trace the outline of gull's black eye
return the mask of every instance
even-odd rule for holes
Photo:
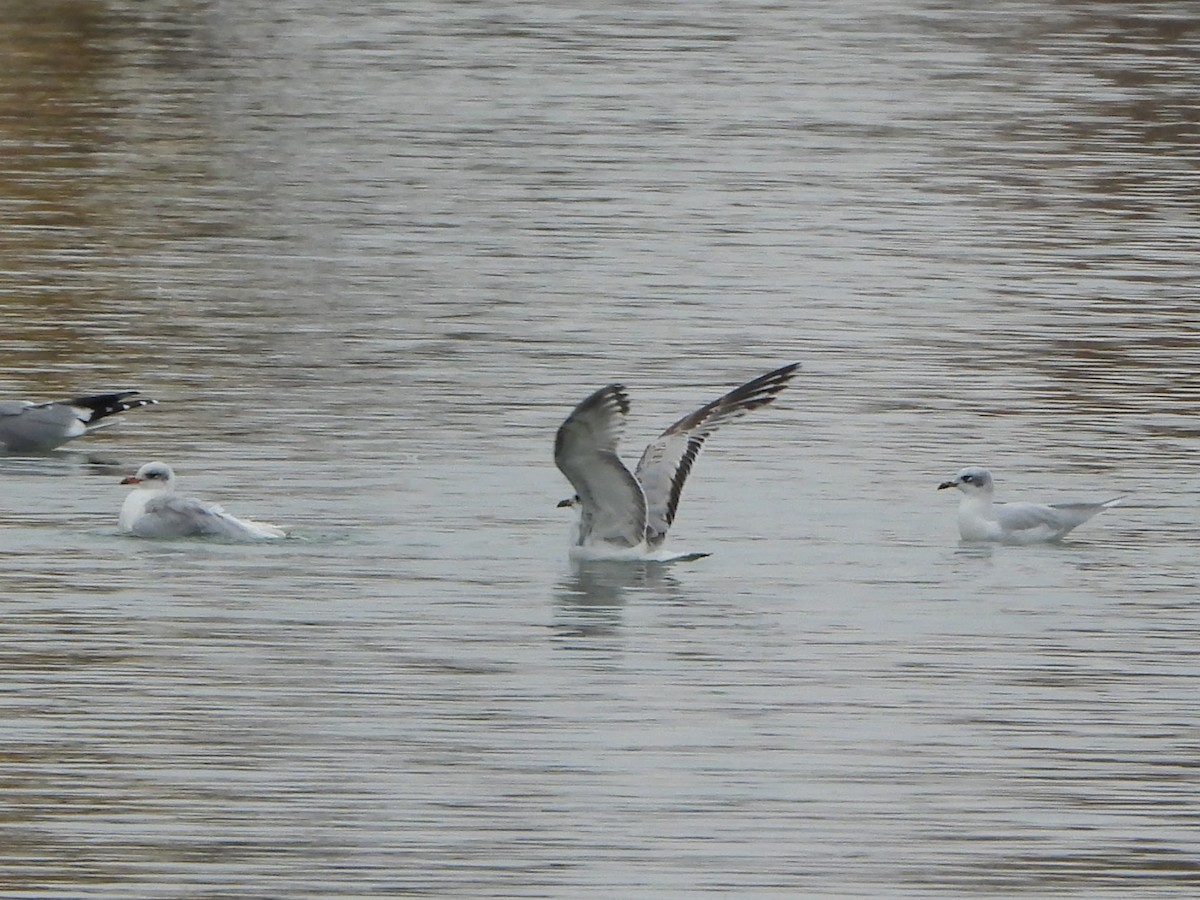
[[[965,483],[972,483],[974,480],[974,476],[970,475],[964,475],[961,480]]]

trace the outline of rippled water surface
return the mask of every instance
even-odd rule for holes
[[[1200,26],[1186,4],[1069,2],[549,3],[64,2],[0,5],[0,397],[46,398],[134,385],[161,402],[48,458],[0,460],[0,779],[0,896],[40,897],[684,896],[704,891],[799,896],[1194,896],[1200,889],[1200,654],[1196,562],[1198,459],[1197,157]],[[688,484],[672,541],[713,556],[674,567],[569,564],[552,435],[570,408],[599,385],[621,380],[634,398],[626,457],[678,416],[752,376],[794,359],[804,370],[778,403],[717,434]],[[264,546],[132,540],[115,532],[122,477],[154,457],[173,464],[185,489],[292,530],[291,540]],[[1057,546],[977,548],[958,544],[953,499],[933,488],[969,462],[992,467],[1002,496],[1047,500],[1132,496]]]

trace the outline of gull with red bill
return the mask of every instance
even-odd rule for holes
[[[119,530],[139,537],[158,538],[173,538],[203,536],[240,541],[251,541],[284,538],[287,534],[275,525],[239,519],[224,511],[219,505],[174,492],[175,476],[171,467],[164,463],[156,461],[143,465],[134,476],[125,477],[120,484],[135,486],[124,501],[119,517]]]

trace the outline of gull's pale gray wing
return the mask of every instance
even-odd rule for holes
[[[638,546],[646,537],[646,502],[641,486],[620,460],[616,452],[629,409],[628,398],[622,385],[613,384],[600,389],[579,404],[558,429],[555,442],[555,463],[574,487],[581,503],[581,543],[601,541],[621,546]]]
[[[1124,498],[1119,496],[1099,503],[1087,502],[1057,503],[1049,506],[1070,524],[1070,528],[1077,527],[1103,511],[1119,505]]]
[[[0,401],[0,451],[11,453],[37,453],[51,450],[95,428],[100,421],[114,414],[157,402],[149,399],[128,400],[139,393],[134,390],[112,393],[79,397],[71,400],[34,404],[21,401]]]
[[[281,537],[284,533],[273,526],[240,520],[224,511],[221,506],[193,497],[170,492],[154,498],[147,503],[141,516],[132,523],[131,532],[143,537],[177,537],[210,536],[244,540],[269,537]]]
[[[1019,532],[1034,529],[1048,529],[1056,531],[1068,526],[1068,522],[1065,516],[1051,506],[1021,502],[993,504],[993,510],[997,521],[1006,532]]]
[[[992,507],[997,521],[1006,533],[1014,535],[1024,532],[1032,534],[1037,533],[1052,537],[1061,537],[1104,510],[1120,504],[1120,497],[1099,503],[1067,503],[1044,505],[1023,502],[996,504]]]
[[[750,381],[674,423],[646,448],[636,468],[635,475],[645,494],[647,506],[647,538],[652,545],[662,543],[674,519],[683,486],[707,438],[719,427],[773,401],[794,376],[799,367],[797,362],[775,370]]]

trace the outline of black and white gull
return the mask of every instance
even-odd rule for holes
[[[157,403],[152,399],[136,397],[140,392],[131,390],[118,392],[77,397],[73,399],[40,403],[16,400],[0,400],[0,453],[15,454],[33,454],[47,452],[91,431],[113,424],[108,418],[122,412]]]

